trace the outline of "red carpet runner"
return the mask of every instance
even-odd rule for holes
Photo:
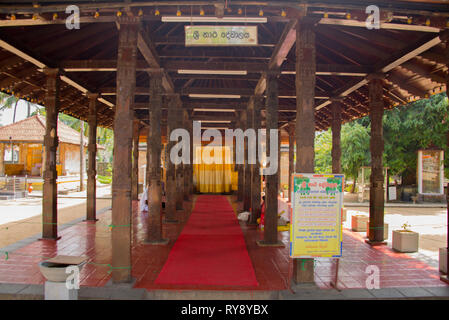
[[[198,197],[193,212],[178,239],[174,245],[162,270],[155,282],[157,284],[198,285],[206,285],[252,287],[258,286],[251,260],[248,254],[243,234],[237,219],[230,204],[225,196],[202,195]]]

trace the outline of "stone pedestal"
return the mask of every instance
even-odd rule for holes
[[[395,230],[393,231],[392,240],[392,245],[393,249],[399,252],[417,252],[419,248],[419,234],[415,232],[409,231]]]
[[[369,218],[368,216],[360,215],[354,215],[353,217],[352,215],[351,226],[352,231],[361,232],[366,232],[367,228],[367,223],[369,222]]]
[[[45,284],[44,288],[44,292],[45,300],[78,300],[78,290],[76,289],[68,289],[65,282],[58,282],[46,281]]]

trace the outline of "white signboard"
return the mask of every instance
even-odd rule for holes
[[[188,46],[252,46],[258,44],[258,32],[257,26],[200,26],[196,25],[194,26],[185,26],[185,45]]]

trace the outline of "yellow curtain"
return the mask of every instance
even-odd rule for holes
[[[196,189],[201,193],[226,193],[231,192],[232,188],[231,177],[232,177],[231,164],[231,153],[229,147],[215,146],[209,146],[201,147],[197,146],[195,149],[195,153],[198,164],[194,164],[194,182]]]

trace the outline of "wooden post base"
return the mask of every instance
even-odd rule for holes
[[[150,240],[145,240],[143,243],[147,245],[159,245],[163,246],[164,245],[169,245],[167,244],[171,241],[168,239],[162,239],[158,240],[154,240],[148,241]]]
[[[43,240],[48,241],[57,241],[61,239],[61,236],[59,236],[55,238],[45,238],[43,237],[38,239],[38,241],[45,241]]]
[[[82,222],[96,222],[100,220],[96,218],[97,219],[83,219]]]
[[[282,248],[286,246],[280,241],[279,241],[275,243],[268,243],[263,240],[257,240],[256,242],[258,246],[263,247],[277,247]]]
[[[376,246],[387,245],[387,242],[385,241],[375,241],[365,240],[365,243],[369,244],[371,246]]]
[[[440,278],[440,280],[448,284],[449,284],[449,279],[448,275],[441,275]]]
[[[163,223],[168,224],[179,224],[180,222],[179,220],[175,219],[165,219],[164,218]]]

